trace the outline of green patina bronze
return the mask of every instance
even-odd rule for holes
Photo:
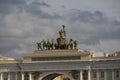
[[[49,38],[46,42],[46,40],[42,40],[41,42],[37,42],[37,49],[40,50],[40,49],[43,50],[52,50],[56,49],[54,50],[59,49],[77,49],[77,41],[72,39],[68,40],[67,40],[66,36],[65,25],[62,25],[62,29],[60,30],[59,30],[58,34],[59,32],[59,37],[55,40],[53,39],[49,40]]]

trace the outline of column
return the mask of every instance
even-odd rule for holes
[[[114,80],[114,70],[112,70],[112,80]]]
[[[29,72],[29,80],[32,80],[32,74],[33,73]]]
[[[80,72],[80,80],[83,80],[83,74],[81,69]]]
[[[98,69],[97,72],[97,80],[99,80],[99,75],[100,77],[99,71]]]
[[[24,73],[22,72],[21,76],[22,74],[22,80],[24,80]]]
[[[0,80],[3,80],[3,73],[0,73]]]
[[[10,80],[10,73],[8,73],[8,80]]]
[[[104,80],[107,80],[107,71],[105,69],[104,76]]]
[[[120,69],[119,71],[119,80],[120,80]]]
[[[91,80],[91,70],[88,70],[88,80]]]
[[[19,79],[18,78],[17,71],[15,74],[15,80]]]

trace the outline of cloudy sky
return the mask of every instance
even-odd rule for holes
[[[57,32],[58,32],[63,24],[66,25],[67,37],[67,39],[73,38],[73,39],[78,41],[79,43],[78,49],[93,51],[98,52],[106,52],[110,53],[110,54],[120,50],[120,0],[0,0],[0,55],[3,56],[18,58],[21,58],[21,55],[25,53],[32,53],[36,48],[35,42],[39,42],[44,39],[52,39],[52,38],[56,39],[58,36]]]

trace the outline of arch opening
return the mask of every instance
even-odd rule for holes
[[[62,73],[52,73],[50,74],[49,74],[40,79],[41,80],[73,80],[71,77]]]

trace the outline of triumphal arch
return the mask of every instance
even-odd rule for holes
[[[0,60],[0,80],[120,80],[120,52],[117,52],[113,54],[109,55],[106,53],[101,57],[95,57],[93,52],[88,51],[84,50],[77,49],[78,41],[71,38],[72,39],[68,39],[66,35],[65,25],[62,25],[62,29],[58,31],[59,35],[60,36],[56,39],[53,39],[43,40],[39,42],[36,43],[37,47],[37,49],[31,54],[26,54],[22,55],[22,59],[20,60],[16,60],[14,59],[1,57]]]

